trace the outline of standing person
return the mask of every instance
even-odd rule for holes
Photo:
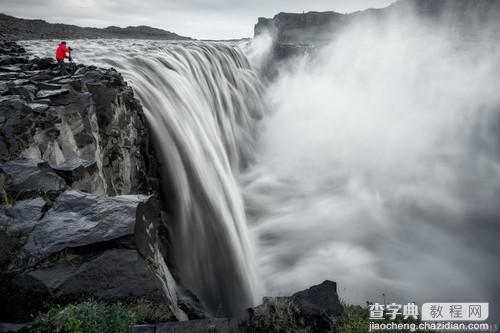
[[[66,46],[66,42],[64,41],[58,45],[56,52],[56,59],[59,66],[61,75],[67,75],[66,69],[64,61],[65,58],[69,58],[69,51],[67,47]]]

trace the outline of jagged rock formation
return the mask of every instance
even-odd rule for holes
[[[169,305],[172,317],[181,320],[188,318],[178,306],[176,284],[164,260],[165,249],[160,240],[159,229],[168,221],[157,200],[158,194],[156,162],[141,106],[119,73],[114,70],[77,65],[73,76],[59,76],[59,70],[51,59],[27,58],[22,48],[11,42],[1,42],[0,48],[0,293],[4,299],[0,307],[0,321],[29,320],[31,315],[51,304],[73,302],[89,297],[108,302],[122,301],[131,302],[142,299]],[[183,301],[186,311],[190,310],[190,303]]]
[[[117,195],[131,193],[150,193],[155,185],[153,159],[148,133],[140,104],[133,96],[132,90],[124,81],[120,74],[111,68],[107,70],[79,65],[71,78],[60,76],[55,64],[48,59],[35,58],[30,60],[20,57],[18,52],[0,56],[0,110],[1,114],[0,161],[11,161],[23,158],[46,161],[60,177],[64,178],[72,188],[96,194]],[[6,166],[12,173],[21,172],[21,166]],[[16,185],[12,190],[27,191]],[[23,193],[12,193],[17,196]],[[15,177],[15,182],[21,181]],[[38,179],[38,175],[31,178]]]
[[[146,26],[131,26],[124,28],[114,26],[110,26],[106,28],[99,28],[81,27],[73,25],[63,24],[54,24],[41,20],[22,19],[3,14],[0,14],[0,38],[14,40],[49,39],[67,39],[98,38],[115,38],[138,39],[173,40],[190,40],[190,37],[181,36],[171,32]]]

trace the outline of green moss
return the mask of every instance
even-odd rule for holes
[[[124,333],[129,333],[136,322],[135,315],[119,303],[107,305],[93,301],[87,301],[81,303],[68,305],[63,307],[57,306],[51,308],[47,313],[38,315],[30,328],[30,332],[37,333]]]

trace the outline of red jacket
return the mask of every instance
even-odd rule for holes
[[[64,60],[66,57],[66,53],[69,52],[66,46],[67,45],[61,44],[58,45],[56,52],[56,60]]]

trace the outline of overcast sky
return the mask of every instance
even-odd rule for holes
[[[271,17],[280,12],[324,11],[331,10],[343,13],[370,8],[378,8],[387,6],[395,0],[42,0],[1,0],[0,11],[10,15],[26,18],[40,18],[53,23],[65,23],[86,26],[104,27],[111,25],[125,26],[132,25],[148,25],[172,31],[179,34],[201,39],[213,38],[218,39],[249,37],[253,36],[253,26],[259,16]]]

